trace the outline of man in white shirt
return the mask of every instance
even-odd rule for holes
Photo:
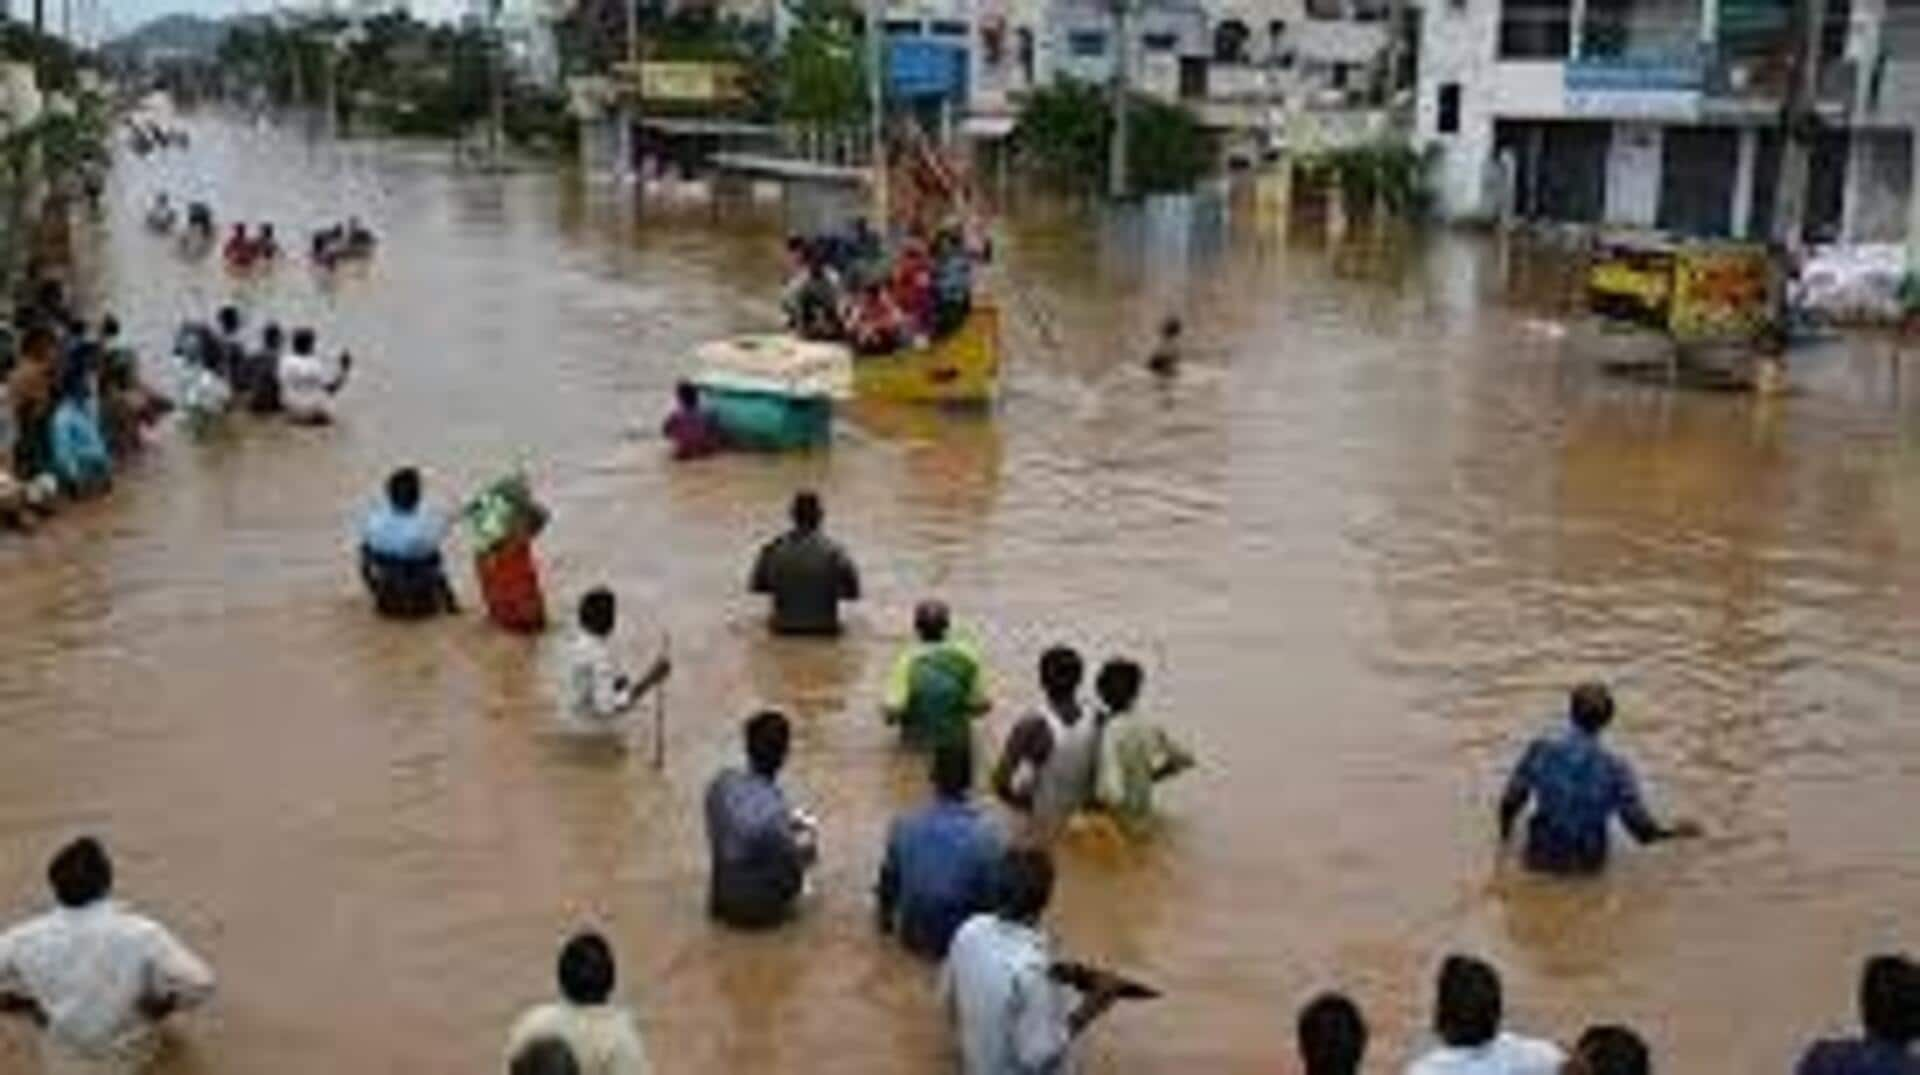
[[[598,586],[582,596],[578,612],[578,631],[570,644],[565,725],[573,733],[621,738],[627,729],[623,717],[649,692],[658,688],[671,674],[671,664],[664,655],[656,659],[646,674],[636,680],[622,672],[613,658],[609,643],[617,622],[617,603],[612,591]]]
[[[54,857],[47,874],[59,907],[0,935],[0,1009],[26,1015],[41,1027],[42,1070],[79,1075],[130,1075],[143,1069],[158,1050],[156,1025],[171,1013],[201,1004],[213,991],[214,979],[209,968],[161,925],[116,906],[109,900],[113,879],[112,863],[98,841],[86,837],[68,845]]]
[[[1470,957],[1456,955],[1447,957],[1439,972],[1433,1030],[1442,1043],[1415,1061],[1407,1068],[1407,1075],[1560,1075],[1566,1054],[1554,1043],[1503,1032],[1500,1028],[1503,1015],[1502,987],[1497,972],[1486,962]]]
[[[1066,985],[1039,922],[1050,900],[1054,876],[1050,858],[1038,848],[1010,851],[1002,869],[1002,903],[997,913],[974,915],[955,933],[941,977],[941,992],[957,1032],[964,1075],[1053,1075],[1068,1070],[1070,1043],[1121,996],[1121,982],[1081,968],[1085,992]]]
[[[291,352],[280,357],[274,374],[278,378],[280,403],[289,420],[305,425],[323,425],[331,422],[332,398],[344,387],[352,368],[352,355],[343,352],[335,363],[328,364],[315,355],[316,338],[312,328],[299,328],[293,334]]]
[[[614,956],[606,940],[597,933],[583,932],[570,939],[561,951],[558,963],[558,978],[562,999],[558,1002],[536,1006],[519,1018],[510,1035],[506,1053],[507,1065],[514,1070],[533,1063],[526,1055],[552,1049],[546,1042],[559,1041],[570,1052],[579,1075],[648,1075],[650,1068],[640,1036],[629,1009],[609,1003],[617,979]]]

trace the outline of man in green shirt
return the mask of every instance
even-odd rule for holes
[[[915,612],[915,641],[899,656],[890,674],[882,709],[888,722],[900,726],[903,743],[911,749],[928,751],[948,743],[971,745],[971,720],[989,709],[984,667],[976,648],[951,636],[951,618],[948,608],[938,600],[920,603]]]
[[[1145,678],[1140,664],[1123,658],[1108,661],[1099,672],[1095,686],[1102,706],[1099,718],[1102,730],[1095,789],[1097,802],[1132,836],[1142,835],[1151,824],[1154,785],[1182,773],[1196,764],[1193,756],[1170,736],[1158,722],[1133,712]]]

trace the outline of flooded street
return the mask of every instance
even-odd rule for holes
[[[42,904],[44,860],[68,834],[99,832],[119,859],[120,894],[175,927],[222,975],[218,999],[189,1020],[169,1075],[491,1072],[514,1013],[551,993],[553,953],[575,926],[603,924],[661,1073],[945,1071],[932,971],[875,937],[870,891],[888,817],[924,797],[922,766],[898,754],[877,713],[883,677],[918,599],[939,594],[981,635],[996,679],[990,742],[1034,699],[1032,661],[1053,640],[1148,663],[1148,702],[1198,748],[1203,766],[1166,793],[1164,837],[1140,849],[1069,845],[1052,922],[1070,951],[1136,972],[1168,995],[1114,1014],[1087,1039],[1089,1071],[1169,1073],[1287,1071],[1296,1005],[1323,987],[1351,990],[1374,1022],[1374,1068],[1397,1071],[1425,1025],[1432,968],[1453,948],[1489,954],[1506,972],[1514,1028],[1570,1041],[1590,1021],[1638,1024],[1672,1072],[1784,1071],[1803,1039],[1850,1023],[1858,961],[1876,948],[1920,946],[1920,423],[1920,365],[1890,366],[1880,340],[1810,358],[1786,401],[1678,394],[1603,380],[1537,313],[1499,303],[1500,259],[1479,240],[1443,237],[1391,272],[1301,245],[1157,241],[1053,218],[1014,222],[1002,237],[1010,394],[989,419],[857,408],[827,454],[668,466],[654,433],[685,355],[701,340],[774,323],[781,233],[776,216],[633,207],[563,175],[461,175],[442,150],[358,144],[334,148],[204,120],[191,152],[123,162],[88,262],[151,364],[176,323],[234,297],[260,323],[310,324],[359,360],[331,431],[239,420],[233,437],[202,444],[171,430],[106,500],[68,511],[36,537],[0,539],[0,893],[10,916]],[[427,626],[376,621],[351,569],[351,526],[390,468],[411,462],[441,505],[519,462],[556,513],[541,546],[550,609],[567,618],[580,591],[603,580],[621,592],[635,650],[673,639],[667,765],[580,752],[548,737],[562,633],[529,643],[486,626],[469,569],[455,577],[470,613]],[[1587,676],[1611,679],[1622,706],[1615,741],[1640,767],[1657,808],[1700,820],[1705,841],[1622,853],[1597,883],[1547,884],[1494,868],[1493,806],[1508,764]],[[799,926],[771,936],[729,935],[707,924],[700,792],[761,703],[797,716],[790,789],[825,826],[814,904]],[[869,595],[841,646],[770,642],[743,587],[748,562],[802,484],[824,491],[832,530],[860,560]],[[213,200],[221,219],[272,219],[286,241],[357,211],[384,237],[377,261],[325,284],[298,260],[241,285],[142,232],[139,211],[157,190]],[[1154,323],[1171,308],[1186,312],[1192,372],[1165,394],[1138,371]],[[0,1029],[0,1071],[27,1071],[27,1033]]]

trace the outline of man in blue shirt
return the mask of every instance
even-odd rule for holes
[[[387,479],[385,502],[374,507],[363,520],[360,533],[361,573],[382,615],[403,618],[416,618],[459,611],[445,574],[440,549],[447,527],[444,519],[422,507],[422,481],[418,471],[410,467],[396,471]]]
[[[1005,855],[1005,842],[993,823],[968,800],[973,776],[972,753],[963,741],[940,745],[930,765],[935,802],[894,822],[876,887],[880,930],[896,934],[907,949],[930,959],[944,959],[953,934],[971,915],[988,912],[997,906],[999,867]]]
[[[1646,810],[1633,769],[1601,743],[1600,737],[1613,718],[1615,704],[1606,686],[1589,682],[1573,689],[1570,702],[1570,726],[1558,734],[1543,736],[1532,743],[1511,776],[1499,807],[1499,831],[1504,844],[1520,814],[1532,803],[1524,860],[1529,869],[1558,874],[1586,874],[1600,872],[1608,859],[1609,821],[1616,816],[1641,844],[1698,835],[1698,828],[1686,822],[1663,826]]]
[[[748,720],[745,733],[748,767],[724,769],[709,785],[704,804],[711,859],[708,911],[715,920],[741,929],[764,929],[780,925],[792,917],[804,887],[805,874],[817,858],[815,827],[810,819],[790,807],[777,781],[788,755],[791,732],[785,715],[767,710]]]
[[[1859,1006],[1865,1035],[1860,1038],[1827,1040],[1816,1043],[1806,1051],[1796,1069],[1796,1075],[1920,1075],[1920,1058],[1911,1050],[1915,1041],[1920,1039],[1920,966],[1899,955],[1880,955],[1866,962],[1859,989]]]

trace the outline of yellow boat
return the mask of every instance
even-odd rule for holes
[[[965,321],[954,333],[925,347],[905,350],[890,355],[859,357],[854,362],[854,392],[857,397],[901,403],[979,405],[991,402],[996,393],[1000,370],[1000,314],[996,306],[977,300]]]

